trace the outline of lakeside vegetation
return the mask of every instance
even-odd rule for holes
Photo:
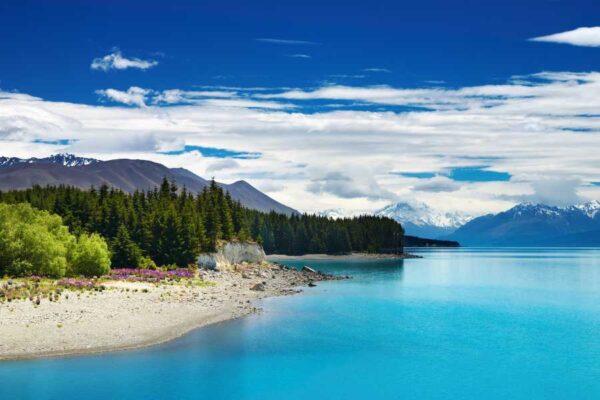
[[[27,209],[41,216],[36,218],[50,221],[42,231],[54,232],[59,245],[48,247],[57,253],[57,266],[33,268],[41,271],[52,270],[52,276],[73,275],[98,275],[94,269],[84,270],[94,258],[102,261],[102,268],[106,268],[106,254],[110,253],[112,267],[151,268],[158,266],[186,267],[195,262],[199,253],[213,250],[219,240],[254,240],[262,244],[266,252],[294,255],[313,253],[341,254],[351,252],[377,252],[392,249],[400,250],[404,232],[400,224],[386,217],[364,216],[336,220],[314,215],[288,215],[273,213],[264,213],[243,207],[213,181],[200,193],[195,195],[165,179],[160,187],[148,192],[135,192],[131,194],[105,186],[87,191],[68,186],[48,187],[34,187],[27,190],[0,192],[0,203],[17,205],[16,209]],[[0,272],[21,275],[35,272],[27,264],[21,265],[17,258],[5,263],[4,247],[0,247],[0,268],[10,268]],[[39,251],[30,255],[28,263],[34,264],[42,262],[53,252]],[[26,234],[22,237],[14,236],[24,249],[31,242]],[[33,220],[26,219],[22,223],[28,226]],[[34,209],[47,211],[42,216]],[[49,229],[49,225],[62,227]],[[19,232],[27,232],[24,226]],[[11,218],[20,218],[18,213]]]
[[[108,246],[104,239],[95,233],[80,232],[76,237],[62,222],[61,217],[34,208],[30,205],[25,203],[12,205],[0,204],[0,275],[21,276],[34,275],[58,278],[65,276],[98,276],[108,273],[110,268],[110,255]]]

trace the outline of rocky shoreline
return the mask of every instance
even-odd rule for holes
[[[243,262],[230,270],[218,271],[201,269],[197,274],[205,285],[194,285],[184,280],[176,284],[155,284],[142,282],[110,281],[104,283],[105,291],[65,291],[63,296],[53,301],[43,299],[39,305],[26,299],[0,303],[0,360],[4,360],[84,354],[131,349],[158,344],[174,339],[200,327],[237,318],[261,311],[253,305],[253,301],[268,297],[296,294],[302,291],[301,287],[314,287],[318,282],[350,278],[325,274],[307,267],[300,271],[275,263],[248,264]]]

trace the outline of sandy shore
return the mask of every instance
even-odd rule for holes
[[[258,311],[251,302],[266,297],[298,293],[297,287],[306,285],[310,282],[331,279],[327,276],[293,270],[270,264],[258,266],[246,266],[243,272],[229,271],[225,272],[201,271],[202,278],[215,284],[200,287],[181,285],[157,285],[146,283],[118,281],[106,283],[107,291],[65,291],[58,301],[43,300],[38,307],[28,300],[17,300],[0,304],[0,360],[92,353],[130,349],[157,344],[176,338],[196,328],[247,315]]]
[[[301,260],[358,260],[356,261],[365,260],[392,259],[402,259],[420,258],[422,257],[406,253],[398,254],[365,253],[350,253],[352,254],[339,255],[317,254],[309,254],[298,256],[272,254],[267,257],[270,261]]]

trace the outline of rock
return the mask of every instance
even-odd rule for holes
[[[251,277],[247,272],[243,272],[242,274],[242,278],[247,279],[251,279]]]
[[[213,253],[204,253],[199,255],[197,262],[200,267],[218,270],[227,270],[233,269],[233,266],[243,263],[262,263],[266,261],[266,256],[263,249],[259,244],[250,242],[241,242],[234,241],[221,243],[217,247],[217,251]]]
[[[254,285],[250,288],[250,290],[257,291],[265,291],[265,285],[262,283],[258,283]]]
[[[306,272],[317,273],[317,271],[312,268],[308,267],[309,266],[305,266],[302,268],[302,272]]]
[[[314,282],[310,281],[308,284],[309,287],[315,287],[317,286]]]

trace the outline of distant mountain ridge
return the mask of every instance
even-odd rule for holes
[[[105,161],[88,158],[78,157],[71,154],[59,154],[44,158],[33,158],[27,159],[0,157],[0,190],[24,189],[37,185],[43,186],[52,185],[69,185],[84,189],[88,189],[92,186],[98,187],[104,184],[127,192],[152,190],[160,184],[165,177],[192,192],[197,194],[210,183],[205,179],[184,168],[168,168],[161,164],[144,160],[121,159]],[[231,184],[218,183],[221,187],[229,192],[233,199],[240,201],[246,207],[265,212],[273,211],[289,215],[299,212],[278,202],[255,188],[245,181],[238,181]]]
[[[482,246],[493,245],[508,246],[600,246],[600,201],[591,201],[587,203],[563,207],[558,207],[539,204],[523,203],[503,212],[496,214],[489,214],[472,220],[445,238],[460,241],[462,245]]]
[[[34,158],[23,159],[16,157],[0,157],[0,168],[8,168],[23,164],[58,164],[69,167],[89,165],[100,161],[96,159],[80,157],[66,153],[60,153],[43,158]]]
[[[375,215],[385,216],[394,219],[402,224],[407,234],[421,237],[436,238],[440,238],[448,235],[473,218],[472,217],[458,212],[445,212],[437,211],[422,203],[414,203],[398,202],[400,203],[391,204],[376,212]]]

